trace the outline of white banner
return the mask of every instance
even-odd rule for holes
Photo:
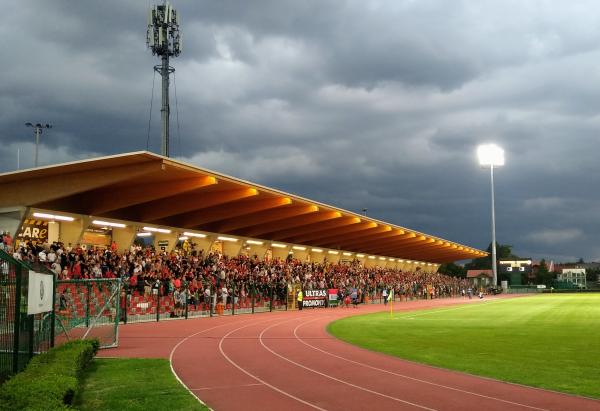
[[[37,273],[31,270],[29,273],[28,302],[28,315],[35,314],[44,312],[48,312],[52,310],[53,292],[53,275]]]

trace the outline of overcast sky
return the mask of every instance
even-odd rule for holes
[[[517,255],[563,261],[578,259],[600,260],[600,137],[600,4],[596,1],[380,1],[268,0],[176,2],[184,42],[182,55],[172,61],[176,74],[178,116],[172,87],[172,156],[205,167],[357,212],[365,207],[369,216],[483,249],[490,243],[490,173],[478,167],[475,151],[478,143],[495,142],[506,150],[506,166],[495,172],[498,243],[512,244]],[[149,145],[147,137],[154,67],[159,61],[145,46],[148,1],[0,1],[4,17],[0,23],[0,170],[16,170],[18,148],[21,153],[21,168],[33,166],[34,136],[24,122],[51,122],[55,127],[42,135],[41,165],[145,149],[160,152],[160,78],[156,77]]]

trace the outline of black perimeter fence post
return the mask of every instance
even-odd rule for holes
[[[210,317],[214,316],[214,313],[216,309],[216,285],[213,287],[212,283],[210,286],[211,293],[210,294],[209,301],[209,305]]]
[[[27,316],[27,321],[29,330],[28,337],[29,341],[28,342],[28,356],[30,360],[33,356],[34,352],[34,315],[32,314]]]
[[[156,290],[156,296],[157,294],[156,301],[156,321],[159,322],[160,314],[160,285]]]
[[[91,295],[90,297],[91,291],[91,285],[88,281],[86,284],[86,315],[85,324],[87,329],[89,326],[90,307],[90,303]]]
[[[127,320],[128,310],[129,300],[131,296],[129,288],[129,285],[125,284],[124,285],[125,296],[124,307],[124,314],[123,316],[124,324],[127,324]]]
[[[207,305],[210,317],[213,317],[212,304],[212,292],[211,292],[208,298]],[[212,285],[210,285],[208,289],[212,291]],[[206,295],[205,293],[204,295]]]
[[[232,315],[235,315],[235,293],[236,291],[235,280],[233,281],[232,290],[232,294],[230,298],[231,298],[232,308]]]
[[[188,285],[185,290],[185,319],[188,319],[188,307],[189,297],[188,299],[189,291],[189,285]]]
[[[15,293],[14,328],[13,351],[13,373],[18,373],[19,358],[20,334],[21,320],[20,316],[21,312],[21,287],[22,283],[21,274],[21,268],[18,264],[15,268]]]
[[[50,348],[54,347],[55,341],[55,315],[56,291],[57,281],[55,276],[53,274],[53,286],[52,305],[52,309],[50,319],[51,322],[50,327]]]
[[[271,284],[270,291],[270,312],[274,311],[273,310],[274,294],[274,288]]]

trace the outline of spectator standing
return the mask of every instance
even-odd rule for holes
[[[302,289],[299,289],[298,292],[297,297],[298,309],[301,311],[303,307],[303,293]]]

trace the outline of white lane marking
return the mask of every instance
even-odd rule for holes
[[[274,386],[263,380],[259,377],[251,373],[232,360],[224,351],[222,346],[224,341],[227,337],[235,332],[253,325],[256,325],[256,323],[252,323],[235,329],[231,331],[222,337],[219,343],[219,349],[221,353],[226,360],[238,369],[244,373],[257,381],[274,390],[288,397],[306,405],[312,408],[323,411],[328,411],[325,409],[317,406],[291,394],[279,388]]]
[[[435,409],[391,396],[354,384],[347,381],[336,378],[301,364],[287,358],[274,351],[265,345],[263,338],[264,333],[276,326],[290,321],[279,322],[264,329],[259,336],[259,340],[262,346],[267,350],[278,357],[308,371],[315,373],[327,378],[358,389],[399,402],[419,408],[431,411],[436,411]]]
[[[262,386],[264,385],[261,383],[250,383],[248,384],[231,385],[223,386],[204,387],[196,388],[192,388],[189,390],[196,391],[208,390],[223,389],[227,389],[243,387]]]
[[[170,353],[169,358],[170,367],[171,371],[174,375],[179,383],[195,398],[203,405],[210,410],[213,408],[208,407],[187,385],[183,382],[175,371],[173,365],[173,357],[175,352],[179,346],[190,338],[208,331],[228,325],[232,325],[229,323],[225,323],[227,324],[223,324],[208,328],[192,334],[184,338],[177,343],[173,348]]]
[[[540,408],[519,403],[469,391],[436,383],[387,370],[376,367],[341,356],[337,355],[308,343],[298,336],[297,330],[303,326],[321,319],[318,318],[298,325],[294,330],[294,335],[298,341],[307,346],[323,353],[342,360],[371,369],[385,373],[418,382],[442,388],[467,394],[501,402],[526,408],[542,411],[549,411],[546,409]]]

